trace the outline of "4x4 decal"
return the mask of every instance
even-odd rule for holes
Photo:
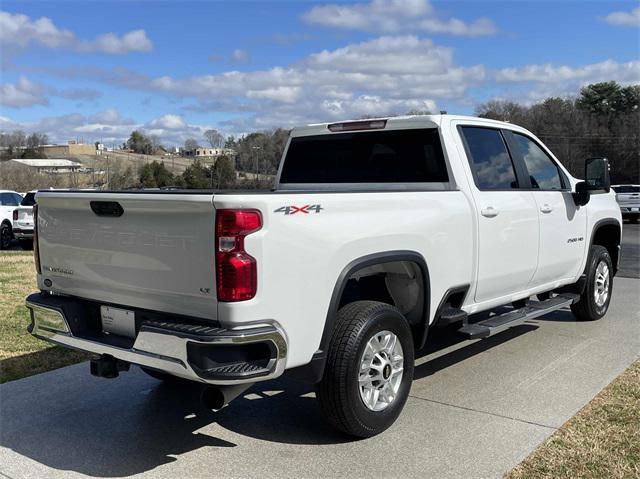
[[[314,205],[305,205],[300,207],[293,205],[287,206],[283,206],[275,210],[274,209],[274,213],[283,213],[286,215],[291,215],[299,213],[308,214],[313,211],[317,214],[323,209],[319,203]]]

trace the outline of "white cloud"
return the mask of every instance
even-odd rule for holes
[[[171,114],[167,114],[156,119],[151,121],[148,125],[150,128],[157,129],[177,130],[182,129],[186,127],[184,120],[178,115]]]
[[[248,52],[242,49],[235,49],[232,53],[231,58],[233,62],[238,63],[244,63],[248,61],[249,60],[249,56]]]
[[[83,42],[79,48],[81,51],[94,52],[99,52],[114,55],[119,55],[126,54],[130,52],[148,52],[153,49],[153,45],[147,36],[145,30],[139,29],[127,33],[121,36],[121,37],[113,33],[109,33],[98,36],[93,42]]]
[[[33,82],[22,75],[15,84],[8,83],[0,85],[0,105],[15,108],[28,107],[36,105],[46,105],[48,101],[44,94],[44,89],[40,84]]]
[[[439,19],[429,0],[373,0],[368,3],[342,4],[331,4],[316,6],[303,15],[303,19],[309,23],[334,28],[389,33],[416,31],[423,31],[433,34],[448,34],[466,36],[474,36],[491,35],[497,33],[497,28],[492,21],[486,18],[480,18],[469,24],[457,18]]]
[[[481,66],[462,67],[455,64],[452,49],[436,45],[430,40],[408,35],[404,36],[386,36],[336,49],[319,52],[289,66],[247,72],[231,71],[215,75],[207,75],[178,78],[167,76],[150,79],[147,88],[185,98],[195,98],[199,102],[188,109],[201,111],[207,106],[220,111],[250,111],[255,113],[255,125],[261,127],[281,125],[286,126],[302,122],[329,120],[367,115],[403,113],[412,109],[435,109],[438,98],[464,98],[469,87],[480,84],[485,79],[485,69]]]
[[[433,34],[445,33],[463,36],[468,36],[472,37],[476,36],[491,35],[497,33],[497,28],[492,21],[486,18],[480,18],[471,23],[466,23],[458,19],[453,18],[444,21],[436,19],[426,19],[419,25],[427,32]]]
[[[623,11],[619,11],[613,12],[606,16],[605,19],[606,22],[612,25],[618,26],[633,27],[640,27],[640,6],[628,12]]]
[[[563,65],[555,66],[551,64],[535,65],[513,68],[506,68],[498,71],[495,77],[498,82],[530,82],[555,84],[559,82],[578,81],[584,83],[591,83],[603,81],[615,80],[622,84],[640,81],[640,61],[635,60],[624,63],[619,63],[610,59],[602,62],[576,67]]]
[[[32,46],[36,46],[54,49],[63,48],[81,52],[94,52],[108,54],[124,54],[132,52],[149,52],[153,47],[144,30],[135,30],[120,36],[114,33],[108,33],[100,35],[94,41],[81,40],[71,31],[56,26],[51,19],[44,17],[33,19],[26,15],[0,11],[0,46],[4,55],[17,53]]]
[[[167,114],[146,123],[140,123],[124,117],[115,109],[108,109],[92,115],[73,114],[47,117],[35,122],[19,122],[7,117],[0,117],[0,131],[10,131],[18,129],[28,132],[46,132],[52,142],[64,142],[70,139],[82,139],[86,144],[99,140],[109,144],[120,144],[127,139],[133,130],[141,130],[150,135],[158,135],[165,144],[172,145],[182,144],[189,137],[202,139],[203,132],[212,127],[211,125],[189,125],[177,115]]]

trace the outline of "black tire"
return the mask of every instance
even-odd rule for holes
[[[578,302],[572,305],[571,309],[576,318],[581,321],[591,321],[600,319],[605,315],[608,309],[613,291],[613,270],[611,258],[607,249],[599,245],[592,245],[590,251],[585,271],[586,279],[586,284]],[[595,297],[596,285],[596,277],[598,266],[602,261],[608,269],[608,294],[605,301],[600,306],[596,301]]]
[[[410,328],[404,316],[394,307],[384,303],[369,301],[358,301],[348,304],[339,310],[328,353],[323,378],[318,385],[317,396],[324,416],[332,426],[349,435],[359,437],[370,437],[380,433],[392,425],[400,414],[408,397],[413,377],[414,361],[414,346]],[[385,409],[377,411],[368,408],[361,397],[358,379],[361,359],[365,348],[372,337],[383,331],[388,331],[394,334],[400,342],[403,352],[403,369],[399,387],[395,397]]]
[[[20,245],[23,250],[33,250],[33,240],[29,239],[20,239],[18,241]]]
[[[183,385],[191,383],[192,381],[159,371],[141,366],[142,371],[155,379],[159,380],[168,385],[176,386],[177,385]]]
[[[11,226],[5,222],[4,224],[0,225],[0,250],[5,250],[10,248],[12,239],[13,238]]]

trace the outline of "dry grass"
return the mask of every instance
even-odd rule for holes
[[[640,361],[637,361],[602,391],[575,416],[571,419],[523,462],[507,475],[507,479],[535,478],[640,478]]]
[[[25,297],[36,290],[35,273],[32,253],[0,253],[0,383],[25,377],[61,367],[87,359],[85,354],[58,347],[54,347],[50,344],[32,337],[26,329],[30,322],[28,311],[24,305]]]

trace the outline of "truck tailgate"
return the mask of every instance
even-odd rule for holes
[[[215,213],[211,194],[62,192],[38,192],[38,230],[40,259],[42,270],[39,285],[41,289],[103,302],[159,311],[171,312],[211,319],[216,319],[214,230]]]

